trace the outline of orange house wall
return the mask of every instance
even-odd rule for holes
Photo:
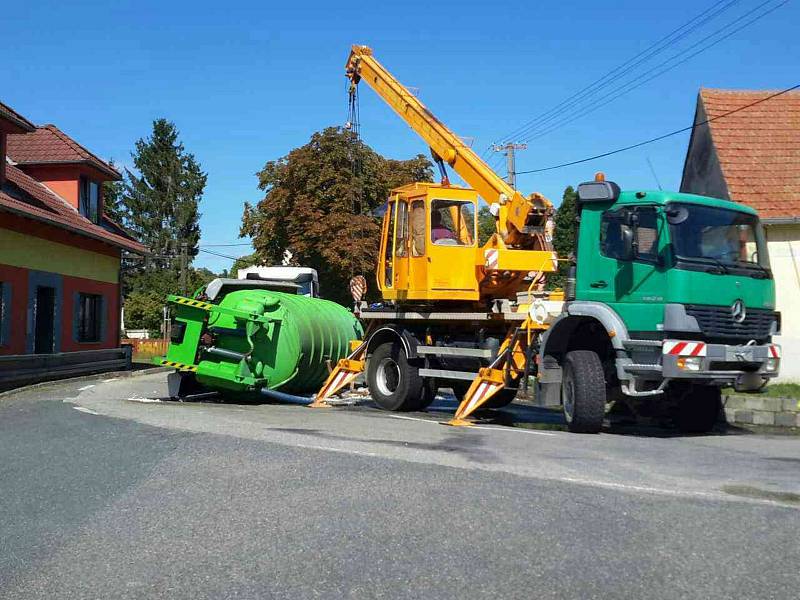
[[[62,166],[43,166],[23,165],[21,168],[29,175],[69,202],[73,207],[78,208],[78,199],[79,195],[78,182],[80,174],[80,170],[75,167],[66,168]]]

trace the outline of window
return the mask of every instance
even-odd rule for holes
[[[769,268],[769,259],[763,229],[756,216],[745,212],[721,208],[683,203],[671,203],[667,210],[667,218],[670,228],[673,249],[679,260],[684,260],[717,264],[761,271]]]
[[[387,233],[385,237],[384,264],[384,285],[391,288],[393,284],[393,269],[392,262],[393,258],[392,251],[392,244],[389,242],[393,233],[394,223],[395,205],[396,201],[390,200],[387,204],[387,212],[384,218],[386,223]]]
[[[435,199],[431,204],[431,240],[434,245],[461,246],[474,246],[475,234],[475,207],[473,202],[467,201]]]
[[[102,296],[98,295],[80,293],[78,296],[78,342],[97,342],[101,341],[102,302]]]
[[[79,186],[79,213],[94,223],[99,223],[100,219],[100,184],[81,175]]]
[[[398,257],[403,257],[407,255],[408,237],[408,205],[404,202],[398,201],[397,206],[397,221],[395,233],[395,255]]]
[[[625,237],[633,236],[634,260],[651,261],[658,261],[658,215],[654,207],[637,207],[604,212],[601,222],[600,233],[600,250],[604,256],[621,260],[626,260]]]
[[[416,200],[411,203],[411,239],[412,257],[417,257],[424,256],[425,252],[425,208],[423,200]]]

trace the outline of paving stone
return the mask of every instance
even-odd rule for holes
[[[759,397],[753,397],[747,398],[744,408],[752,410],[779,412],[783,409],[783,398]]]
[[[747,398],[740,396],[729,395],[724,398],[723,404],[726,409],[745,409],[745,406]]]
[[[775,425],[775,412],[769,411],[762,411],[756,410],[752,412],[753,424],[758,425]]]
[[[746,423],[753,424],[753,412],[748,410],[735,410],[735,422],[742,423]]]

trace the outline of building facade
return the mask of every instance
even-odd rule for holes
[[[7,106],[0,104],[0,240],[0,355],[45,354],[115,348],[119,346],[120,314],[120,265],[122,252],[144,253],[145,249],[105,215],[103,209],[103,183],[121,178],[116,170],[52,125],[36,126]]]
[[[682,175],[681,191],[731,200],[749,205],[757,210],[765,227],[772,272],[775,280],[777,308],[782,313],[782,335],[777,339],[783,346],[782,379],[800,381],[800,293],[800,92],[790,92],[771,98],[775,91],[735,90],[703,89],[698,94],[694,124]],[[732,111],[738,112],[715,119]]]

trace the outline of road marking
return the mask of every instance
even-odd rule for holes
[[[551,432],[534,430],[511,427],[507,427],[484,425],[475,425],[475,428],[480,429],[501,431],[515,433],[521,433],[548,436],[555,436],[559,433]]]
[[[77,390],[80,391],[84,391],[89,389],[95,387],[95,384],[91,384],[82,387]]]
[[[99,413],[96,412],[84,407],[80,406],[73,406],[74,409],[83,413],[99,416]]]
[[[129,401],[143,403],[160,403],[161,401],[162,400],[151,398],[142,398],[134,396],[126,399]]]
[[[474,425],[474,429],[493,430],[516,433],[522,433],[547,436],[554,436],[558,433],[523,429],[517,428],[486,425]],[[434,420],[400,415],[386,415],[392,418],[429,423],[438,425],[441,424],[438,420]]]
[[[102,380],[103,383],[107,383],[115,381],[116,381],[120,378],[109,378],[111,379],[106,379]]]

